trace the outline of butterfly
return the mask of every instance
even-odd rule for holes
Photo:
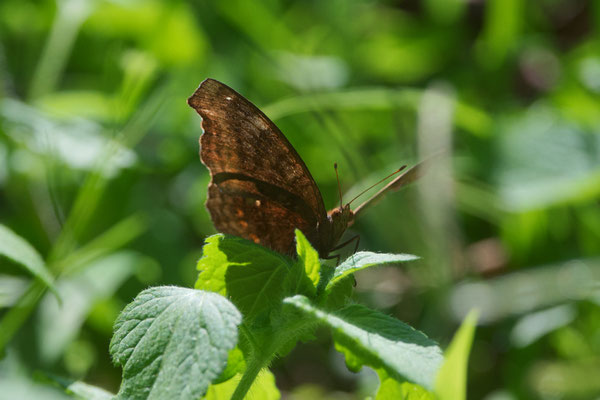
[[[369,200],[354,210],[350,210],[350,203],[342,204],[327,213],[320,190],[305,164],[295,149],[272,121],[247,99],[226,85],[213,79],[205,79],[188,100],[188,104],[201,116],[203,133],[200,138],[200,158],[211,174],[206,205],[216,229],[221,232],[242,237],[284,254],[291,255],[295,253],[295,228],[300,229],[322,258],[328,258],[346,230],[353,222],[357,214],[367,205],[389,190],[396,190],[419,177],[421,168],[414,167],[393,180]]]

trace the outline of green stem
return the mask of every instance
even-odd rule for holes
[[[243,400],[256,378],[258,374],[262,369],[266,367],[269,361],[274,353],[266,357],[265,358],[263,354],[259,354],[264,357],[253,357],[251,361],[247,365],[246,369],[242,377],[231,398],[231,400]]]
[[[302,330],[313,323],[301,318],[302,319],[295,320],[292,324],[279,328],[277,333],[269,335],[258,342],[253,337],[249,329],[242,325],[242,331],[249,340],[250,345],[253,349],[253,355],[247,364],[246,369],[230,400],[243,400],[258,375],[262,369],[267,367],[271,361],[282,347],[292,339],[299,337],[298,333],[304,331]]]

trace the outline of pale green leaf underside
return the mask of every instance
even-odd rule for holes
[[[47,267],[41,257],[33,247],[26,241],[4,225],[0,224],[0,267],[2,264],[2,257],[7,258],[26,270],[30,274],[39,279],[46,285],[56,294],[57,292],[53,282],[53,278]]]
[[[418,256],[407,254],[392,254],[368,252],[358,252],[349,257],[341,264],[336,268],[332,277],[328,283],[326,289],[328,291],[337,283],[347,276],[360,270],[376,266],[411,261],[419,259]]]
[[[353,353],[346,355],[351,357],[375,368],[382,368],[391,376],[404,378],[428,388],[432,386],[437,372],[443,360],[442,354],[438,345],[423,334],[400,321],[360,305],[352,305],[332,313],[324,311],[313,306],[307,298],[302,296],[294,296],[283,301],[328,325],[334,330],[334,337],[346,350]]]
[[[212,381],[216,379],[225,367],[229,351],[237,344],[237,327],[241,321],[241,314],[227,299],[215,293],[176,287],[155,287],[143,291],[124,310],[115,323],[115,332],[110,345],[110,352],[115,363],[123,366],[123,379],[118,397],[122,399],[165,399],[169,398],[194,399],[203,395]]]

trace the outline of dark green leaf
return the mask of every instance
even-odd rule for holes
[[[338,311],[330,313],[317,308],[306,298],[302,296],[296,296],[283,300],[288,304],[325,323],[333,329],[336,342],[350,360],[350,367],[356,367],[362,364],[384,369],[389,375],[398,378],[402,377],[428,388],[432,386],[438,369],[443,360],[441,350],[435,342],[429,339],[422,333],[391,317],[369,309],[361,305],[352,305]]]

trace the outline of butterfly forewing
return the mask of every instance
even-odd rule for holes
[[[283,253],[294,253],[294,228],[301,229],[312,243],[318,246],[319,236],[318,229],[328,221],[319,189],[304,163],[289,142],[275,125],[257,108],[231,88],[215,80],[207,79],[200,86],[187,102],[202,116],[203,135],[200,140],[200,154],[202,162],[209,168],[211,175],[207,204],[213,222],[218,231],[244,237]]]

